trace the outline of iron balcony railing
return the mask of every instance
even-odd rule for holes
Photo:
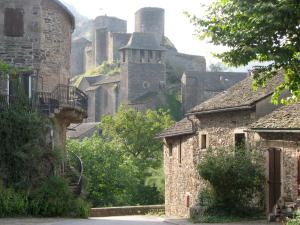
[[[86,94],[77,88],[73,86],[63,85],[59,85],[51,92],[34,92],[31,104],[35,107],[39,109],[43,112],[47,114],[54,113],[55,109],[63,108],[67,107],[74,108],[87,112],[88,108],[88,98]],[[15,96],[0,95],[0,109],[4,109],[14,102]]]

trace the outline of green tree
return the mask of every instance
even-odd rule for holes
[[[107,116],[102,119],[100,128],[103,130],[103,134],[109,137],[115,146],[119,146],[119,149],[127,156],[131,157],[144,168],[147,167],[158,167],[161,165],[162,157],[162,144],[159,139],[155,138],[158,133],[172,125],[173,121],[168,113],[162,110],[155,111],[151,110],[148,110],[144,113],[138,111],[121,105],[119,112],[113,116]]]
[[[266,66],[259,67],[254,70],[254,87],[264,85],[281,70],[284,74],[284,81],[277,87],[273,96],[273,102],[277,104],[280,95],[282,91],[287,90],[291,93],[291,98],[284,99],[283,102],[299,100],[300,94],[300,68],[299,64],[300,60],[300,2],[297,0],[255,0],[251,1],[245,0],[215,0],[207,9],[206,15],[201,18],[188,14],[192,22],[197,28],[196,32],[201,39],[209,38],[213,44],[226,46],[230,49],[220,54],[216,54],[223,62],[233,66],[243,66],[254,60],[262,62],[268,62]]]

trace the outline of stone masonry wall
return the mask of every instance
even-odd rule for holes
[[[41,65],[39,74],[42,79],[41,83],[40,88],[45,91],[51,91],[59,84],[68,84],[70,76],[70,63],[71,41],[71,37],[72,29],[69,16],[67,14],[64,10],[51,0],[42,0],[41,41],[40,53],[42,66]]]
[[[127,44],[131,36],[131,34],[127,33],[115,33],[109,32],[108,35],[108,62],[111,63],[115,62],[119,62],[121,57],[120,58],[121,53],[120,53],[119,49]]]
[[[170,145],[164,145],[164,161],[165,165],[166,187],[165,197],[166,215],[170,216],[189,217],[190,207],[193,207],[197,202],[199,192],[205,188],[205,183],[199,176],[197,170],[197,166],[204,155],[207,149],[201,149],[201,134],[207,134],[207,148],[211,147],[213,148],[230,146],[235,144],[235,133],[243,133],[246,127],[255,120],[255,111],[237,111],[235,112],[227,112],[204,115],[199,116],[199,119],[193,118],[197,131],[196,135],[181,138],[181,165],[179,162],[180,137],[170,138],[166,139],[167,143],[173,143],[173,152],[172,157],[170,157],[169,150]],[[245,134],[247,140],[252,144],[254,139],[253,134],[249,134]],[[189,207],[185,204],[187,194],[189,195],[190,201]]]

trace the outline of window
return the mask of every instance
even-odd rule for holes
[[[245,147],[245,138],[246,140],[245,136],[245,133],[236,133],[235,136],[235,147]]]
[[[122,60],[125,64],[126,60],[126,51],[124,49],[122,56],[123,54],[123,58]]]
[[[178,161],[180,165],[182,162],[182,140],[180,139],[178,151]]]
[[[201,149],[206,149],[207,147],[207,135],[206,134],[202,134],[201,137]]]
[[[15,37],[19,37],[23,36],[24,32],[24,28],[23,11],[22,9],[8,8],[5,9],[4,24],[4,34],[7,36]]]
[[[149,58],[152,59],[153,59],[153,51],[150,50],[149,53]]]
[[[173,144],[172,143],[168,145],[169,153],[169,157],[172,157],[173,155]]]

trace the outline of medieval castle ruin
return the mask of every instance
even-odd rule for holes
[[[80,38],[73,41],[73,47],[71,59],[71,72],[73,76],[84,73],[91,68],[101,65],[104,61],[110,64],[118,64],[120,68],[120,73],[115,75],[110,75],[100,74],[97,76],[85,76],[79,84],[79,88],[85,91],[89,97],[89,116],[87,122],[98,122],[103,115],[116,113],[121,104],[129,105],[139,110],[154,109],[166,104],[164,94],[172,85],[172,78],[174,87],[174,79],[176,84],[177,92],[182,92],[184,112],[199,103],[226,89],[237,82],[245,78],[246,74],[238,73],[212,73],[206,72],[206,61],[204,57],[179,53],[173,44],[165,35],[165,13],[164,9],[147,7],[139,10],[135,13],[135,32],[131,33],[127,33],[127,22],[116,17],[102,16],[97,17],[94,21],[94,27],[92,33],[92,40],[90,41],[84,38]],[[181,83],[180,78],[184,72]]]

